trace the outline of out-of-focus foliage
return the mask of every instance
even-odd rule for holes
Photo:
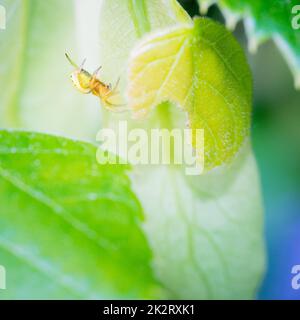
[[[159,288],[154,280],[150,264],[151,254],[140,225],[142,220],[142,209],[132,190],[127,175],[128,167],[119,165],[98,165],[95,159],[96,147],[87,143],[41,134],[12,131],[0,131],[0,261],[8,269],[7,290],[0,291],[0,298],[22,299],[77,298],[85,299],[102,298],[160,298]]]
[[[298,0],[289,0],[291,1],[278,0],[198,0],[200,7],[202,13],[206,13],[208,8],[211,4],[218,3],[225,17],[228,27],[234,28],[236,23],[240,19],[245,19],[245,24],[247,35],[249,39],[249,50],[256,51],[257,44],[269,38],[273,38],[287,61],[294,76],[296,88],[300,88],[300,35],[299,31],[294,29],[292,21],[296,14],[292,12],[292,8],[300,3]]]

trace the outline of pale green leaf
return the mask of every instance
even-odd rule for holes
[[[256,164],[250,146],[245,146],[230,168],[225,171],[217,170],[213,173],[201,176],[186,176],[183,171],[168,166],[157,166],[136,168],[133,183],[134,188],[143,206],[146,217],[145,228],[154,255],[154,267],[162,283],[177,299],[255,299],[265,268],[264,235],[263,224],[263,210]]]
[[[195,19],[194,25],[182,26],[153,34],[141,41],[133,51],[129,65],[129,80],[128,97],[129,105],[137,115],[147,113],[157,105],[164,101],[171,101],[179,105],[187,112],[189,125],[193,129],[204,129],[205,166],[207,170],[231,161],[249,135],[252,85],[250,72],[243,52],[239,45],[229,32],[222,26],[208,19]],[[195,138],[193,144],[196,149]]]
[[[98,165],[95,158],[97,149],[94,145],[53,136],[22,132],[0,131],[0,264],[7,269],[7,289],[0,292],[0,299],[75,298],[89,299],[100,298],[147,298],[160,297],[158,287],[153,277],[151,267],[151,254],[141,228],[142,209],[132,190],[127,174],[128,167],[113,165]]]

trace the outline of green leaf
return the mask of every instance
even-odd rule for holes
[[[131,189],[130,181],[127,176],[128,167],[120,166],[98,165],[95,158],[97,149],[93,144],[52,136],[27,132],[0,131],[0,264],[7,269],[7,289],[0,292],[0,298],[26,299],[47,298],[148,298],[159,297],[160,292],[152,274],[151,265],[151,254],[140,225],[143,217],[141,206]]]
[[[244,145],[230,166],[223,169],[219,168],[208,174],[201,176],[187,177],[180,168],[169,166],[135,166],[130,176],[135,191],[144,209],[145,217],[145,230],[153,252],[155,270],[160,280],[175,298],[220,298],[247,299],[254,298],[265,267],[265,261],[263,230],[263,214],[257,169],[250,145]],[[125,76],[128,66],[128,56],[139,40],[134,31],[131,17],[125,9],[126,1],[104,1],[101,13],[100,25],[101,61],[105,61],[105,69],[109,78],[109,70],[113,70],[112,74]],[[155,108],[148,118],[138,121],[131,119],[126,115],[115,116],[110,113],[105,113],[104,126],[116,127],[119,119],[127,119],[129,127],[148,129],[161,127],[171,129],[182,124],[182,111],[169,103],[163,103]],[[157,1],[145,1],[148,8],[152,8],[156,16],[166,16],[158,25],[150,22],[150,30],[164,29],[179,24],[191,24],[190,18],[184,21],[176,19],[167,24],[168,16],[174,17],[173,12],[162,7],[155,12],[152,6]],[[160,1],[161,5],[170,1]],[[123,89],[127,83],[123,80]],[[102,32],[109,29],[110,33]],[[84,19],[88,22],[88,16]]]
[[[187,112],[189,125],[193,129],[204,129],[205,143],[205,169],[209,170],[217,166],[230,162],[249,135],[252,85],[250,72],[243,52],[239,45],[229,32],[222,26],[208,19],[195,19],[194,25],[187,25],[164,31],[155,33],[141,41],[133,51],[129,65],[129,84],[128,93],[129,105],[136,114],[145,114],[163,101],[171,101],[179,105]],[[196,140],[193,138],[193,144],[196,149]]]
[[[170,166],[154,166],[147,168],[136,168],[133,180],[133,186],[143,206],[146,218],[145,223],[145,228],[153,253],[155,270],[162,284],[178,299],[254,299],[260,285],[265,268],[263,217],[263,210],[256,164],[251,149],[248,144],[241,152],[230,168],[225,171],[217,170],[210,174],[199,176],[186,176],[182,171]]]
[[[0,126],[52,132],[79,137],[90,137],[95,135],[96,129],[93,122],[99,117],[100,102],[93,99],[97,106],[93,109],[87,106],[85,98],[75,91],[68,76],[72,70],[64,55],[66,51],[76,58],[75,51],[77,41],[75,30],[75,14],[74,1],[70,0],[61,1],[57,0],[46,1],[34,0],[5,0],[0,3],[6,8],[7,16],[7,25],[5,30],[0,30],[0,57],[1,61],[0,76],[0,85],[2,89],[0,99]]]
[[[234,28],[236,23],[239,19],[244,18],[246,31],[249,39],[249,49],[255,53],[257,46],[260,42],[269,38],[273,38],[275,42],[283,54],[294,76],[296,88],[300,89],[300,34],[298,30],[293,29],[292,21],[297,15],[292,13],[292,8],[300,3],[298,0],[285,1],[281,0],[221,0],[198,0],[202,14],[206,13],[209,6],[214,3],[218,3],[224,15],[228,27]]]

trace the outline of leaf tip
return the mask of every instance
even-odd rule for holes
[[[294,85],[296,90],[300,90],[300,73],[296,73],[298,74],[295,74],[294,79]]]
[[[214,4],[216,3],[216,0],[207,0],[203,1],[198,1],[200,14],[202,15],[206,15],[208,13],[208,9]]]
[[[223,8],[222,11],[225,21],[226,28],[230,30],[231,31],[235,30],[236,26],[238,22],[241,18],[241,15],[233,12],[234,11],[229,10],[225,8]]]
[[[244,23],[245,31],[248,41],[248,49],[250,53],[255,54],[257,51],[259,45],[266,39],[266,35],[262,32],[259,32],[256,27],[254,19],[248,17],[244,19]]]

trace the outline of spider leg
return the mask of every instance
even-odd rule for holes
[[[124,108],[124,105],[118,104],[114,104],[107,101],[105,102],[104,103],[105,108],[115,113],[120,113],[128,111],[130,109]]]
[[[99,72],[102,67],[103,66],[99,66],[93,73],[93,78],[96,78],[97,77]]]
[[[128,109],[124,108],[125,104],[115,104],[107,100],[111,97],[115,95],[111,93],[113,92],[111,92],[109,93],[103,97],[102,98],[103,103],[106,109],[107,109],[113,112],[123,112],[128,111]]]
[[[116,92],[116,90],[118,86],[120,81],[120,77],[119,77],[113,89],[112,88],[112,92]]]
[[[79,68],[80,72],[83,70],[83,67],[86,61],[86,57],[82,62]]]
[[[67,59],[70,63],[70,64],[76,68],[77,69],[79,69],[78,65],[73,61],[67,53],[65,53],[65,55]]]

